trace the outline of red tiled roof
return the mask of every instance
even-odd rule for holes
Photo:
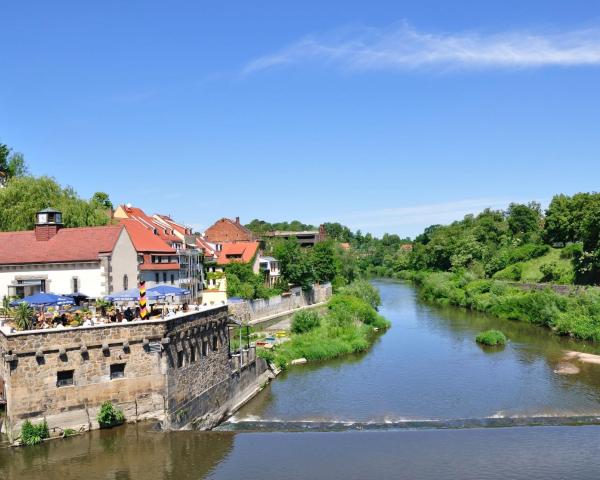
[[[87,261],[97,260],[100,254],[112,252],[123,226],[113,226],[72,228],[61,228],[50,240],[40,241],[36,240],[35,231],[7,232],[0,232],[0,264],[47,263]]]
[[[169,216],[158,214],[154,216],[161,218],[160,219],[165,222],[174,230],[175,230],[184,235],[188,235],[188,231],[191,232],[191,228],[186,227],[173,221]]]
[[[124,225],[131,238],[135,248],[139,252],[150,252],[175,253],[174,249],[170,247],[167,243],[137,220],[130,218],[128,219],[119,219],[120,223]]]
[[[259,242],[234,242],[230,243],[223,243],[221,251],[217,252],[217,264],[222,265],[236,262],[249,263],[255,256],[259,247]],[[240,258],[230,258],[231,255],[242,257]]]
[[[169,242],[182,243],[182,240],[170,231],[174,229],[169,224],[167,228],[162,225],[154,218],[146,214],[142,209],[135,207],[130,207],[124,205],[120,207],[123,209],[130,219],[136,220],[149,230],[156,229],[157,234],[163,241]]]
[[[205,256],[214,256],[215,254],[215,250],[207,241],[200,237],[196,237],[196,244],[203,252]]]

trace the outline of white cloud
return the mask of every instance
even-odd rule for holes
[[[350,215],[336,216],[336,220],[354,230],[361,229],[364,233],[369,232],[379,235],[385,232],[392,233],[397,233],[403,236],[414,236],[420,233],[428,226],[434,224],[447,224],[457,220],[461,220],[466,214],[476,214],[488,208],[499,210],[503,210],[507,208],[511,200],[499,198],[481,198],[479,199],[468,199],[452,201],[441,203],[417,205],[404,207],[388,208],[359,212]]]
[[[560,32],[508,31],[488,34],[475,32],[451,33],[435,33],[421,32],[403,23],[384,30],[363,28],[321,36],[309,36],[276,53],[253,60],[244,67],[243,74],[248,74],[275,67],[310,61],[326,62],[352,71],[386,70],[402,70],[426,68],[442,68],[446,69],[463,68],[527,68],[581,66],[600,65],[600,29],[592,28]]]

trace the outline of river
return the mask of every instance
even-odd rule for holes
[[[442,479],[597,479],[600,464],[600,384],[600,365],[576,363],[579,373],[567,375],[555,373],[567,349],[599,354],[599,348],[552,335],[549,331],[522,323],[497,319],[452,308],[442,309],[418,302],[415,290],[402,282],[374,281],[382,296],[381,313],[392,322],[392,329],[378,337],[372,348],[363,354],[328,362],[298,366],[280,376],[229,421],[213,432],[154,432],[151,424],[142,423],[51,442],[36,447],[0,450],[0,478],[21,479],[234,479],[322,478],[327,479],[403,478]],[[477,332],[491,327],[503,330],[511,341],[502,349],[482,348],[473,341]]]

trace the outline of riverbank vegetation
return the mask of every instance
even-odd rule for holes
[[[541,289],[525,289],[518,285],[491,279],[479,279],[469,273],[433,272],[418,272],[405,275],[419,288],[419,294],[422,299],[442,305],[452,305],[486,313],[502,318],[522,321],[549,328],[559,335],[566,335],[583,340],[600,341],[600,288],[578,288],[574,287],[558,292],[549,287]]]
[[[413,240],[388,233],[377,239],[360,231],[354,232],[339,224],[327,223],[325,228],[330,240],[346,246],[344,261],[338,261],[338,273],[342,264],[344,273],[338,278],[352,278],[347,282],[366,277],[410,278],[419,287],[421,298],[441,304],[459,306],[506,318],[525,321],[553,329],[556,333],[586,340],[600,341],[600,291],[592,286],[600,284],[600,193],[579,193],[572,196],[555,195],[545,212],[538,203],[512,203],[505,211],[487,209],[476,215],[469,215],[448,225],[431,225]],[[344,293],[344,283],[333,280],[337,293]]]
[[[348,354],[367,350],[374,340],[376,331],[388,328],[390,325],[365,298],[373,298],[378,296],[375,288],[366,282],[356,285],[350,285],[348,290],[356,293],[337,293],[328,301],[327,310],[323,313],[309,311],[297,312],[292,321],[292,335],[290,340],[277,345],[272,350],[262,349],[257,350],[259,355],[281,368],[286,368],[294,359],[303,358],[309,361],[325,360]]]
[[[503,346],[507,343],[507,339],[503,332],[496,330],[492,329],[479,333],[476,337],[476,342],[487,346]]]

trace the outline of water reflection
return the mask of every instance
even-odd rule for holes
[[[9,479],[45,480],[62,479],[115,479],[124,480],[145,478],[156,479],[203,478],[214,469],[217,464],[227,457],[233,446],[233,435],[226,432],[155,432],[147,422],[134,425],[128,425],[110,430],[104,430],[62,440],[54,440],[35,447],[0,449],[0,478]]]

